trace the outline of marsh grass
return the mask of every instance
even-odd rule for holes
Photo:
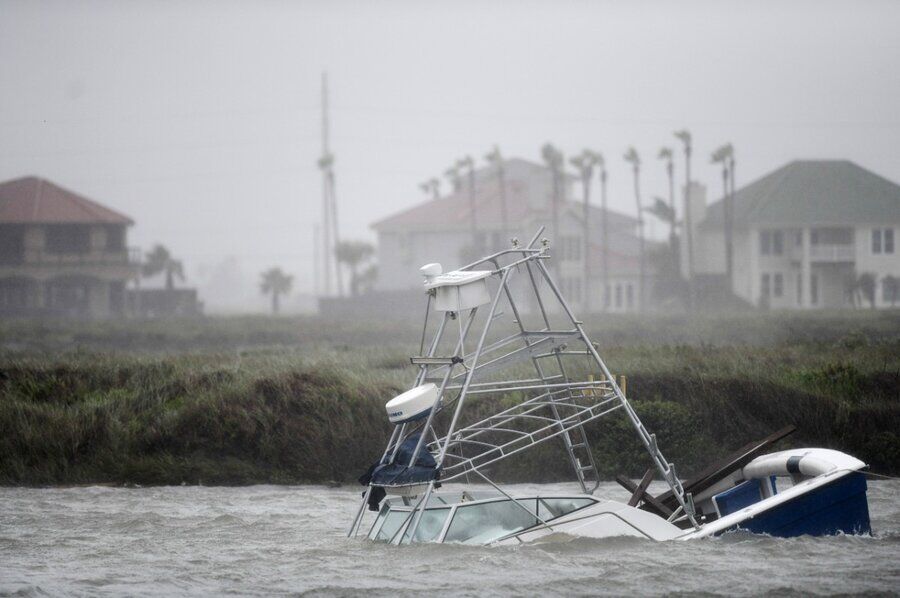
[[[379,455],[389,431],[382,403],[410,384],[414,374],[407,357],[417,351],[418,331],[410,322],[345,323],[302,318],[224,318],[170,322],[64,323],[5,322],[0,329],[0,483],[41,485],[109,482],[127,484],[229,484],[352,481]],[[879,472],[898,473],[900,462],[900,323],[896,313],[852,313],[848,314],[776,314],[713,318],[606,318],[588,322],[613,373],[628,375],[628,393],[645,423],[657,435],[666,454],[687,475],[718,454],[793,422],[800,429],[791,444],[829,446],[860,456]],[[641,475],[648,462],[624,417],[616,416],[590,425],[589,434],[602,475]],[[562,460],[561,443],[550,442],[510,460],[494,474],[505,480],[548,480],[572,479]],[[466,415],[474,418],[497,410],[510,397],[473,398]]]

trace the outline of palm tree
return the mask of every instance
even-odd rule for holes
[[[657,300],[666,299],[673,296],[684,298],[684,280],[680,272],[678,254],[678,243],[677,236],[672,235],[671,244],[664,249],[648,251],[647,260],[654,275],[654,292]],[[661,197],[653,197],[653,204],[649,207],[645,208],[645,212],[649,213],[669,226],[671,230],[677,231],[678,223],[676,214],[672,205]]]
[[[456,164],[444,171],[444,175],[451,184],[454,193],[458,193],[461,189],[462,185],[462,181],[460,171]]]
[[[603,273],[602,274],[604,304],[604,310],[606,310],[611,300],[610,294],[609,273],[609,234],[607,202],[607,173],[603,156],[599,152],[595,152],[594,157],[595,163],[599,170],[599,175],[601,187],[601,216],[602,220],[601,227],[601,256]]]
[[[420,188],[424,193],[432,195],[433,200],[439,199],[440,195],[439,191],[440,187],[440,180],[436,178],[432,178],[420,184]]]
[[[144,263],[141,268],[141,272],[143,276],[153,276],[161,272],[165,274],[166,290],[171,291],[174,287],[174,280],[177,279],[182,281],[185,279],[182,262],[173,258],[170,253],[164,246],[157,244],[151,252],[147,255]]]
[[[673,231],[677,226],[676,215],[673,209],[669,203],[661,197],[655,196],[653,205],[644,209],[645,211],[651,214],[660,220],[669,225]]]
[[[457,161],[455,166],[458,170],[467,169],[468,173],[468,190],[470,209],[470,222],[473,246],[480,249],[479,245],[478,232],[475,190],[475,184],[474,161],[471,156],[465,156]]]
[[[261,274],[261,282],[260,287],[263,294],[270,294],[272,298],[272,313],[278,315],[280,308],[280,296],[289,292],[293,281],[293,277],[286,274],[278,267],[273,267]]]
[[[359,266],[371,257],[374,252],[374,248],[370,243],[359,241],[346,241],[339,244],[335,249],[335,256],[338,262],[346,264],[351,273],[350,286],[351,296],[358,296],[359,292],[359,287],[362,280],[359,273]]]
[[[360,272],[357,278],[358,282],[358,290],[362,293],[367,293],[372,291],[378,275],[378,268],[376,264],[370,264],[366,269]]]
[[[686,182],[684,200],[685,205],[684,216],[684,230],[686,242],[687,256],[688,300],[689,309],[693,310],[694,302],[694,275],[693,252],[693,227],[692,212],[690,204],[690,193],[691,181],[690,162],[692,147],[692,136],[688,130],[684,129],[674,133],[674,136],[680,140],[684,146],[685,160],[685,176]]]
[[[715,150],[711,156],[711,164],[722,163],[723,197],[723,234],[725,245],[726,273],[730,289],[733,281],[733,199],[729,182],[729,162],[733,153],[732,145],[728,143]]]
[[[591,282],[590,233],[589,217],[590,213],[590,187],[594,167],[597,162],[597,154],[585,148],[582,154],[571,159],[570,163],[577,169],[581,177],[584,196],[583,201],[583,250],[582,254],[584,277],[583,286],[585,290],[583,301],[583,308],[586,313],[590,313]]]
[[[554,243],[558,241],[559,217],[559,211],[562,200],[563,181],[562,178],[564,162],[564,155],[550,143],[545,143],[541,149],[541,154],[544,161],[551,173],[552,177],[552,185],[551,212],[552,216],[551,225],[551,238]]]
[[[501,227],[503,238],[508,239],[509,235],[506,185],[504,164],[498,147],[495,145],[492,151],[485,155],[486,161],[496,169],[500,202],[501,222]]]
[[[634,147],[630,147],[624,155],[624,160],[632,165],[635,196],[637,211],[638,225],[640,266],[639,273],[639,310],[643,311],[645,300],[645,251],[643,211],[641,203],[639,184],[640,158]]]
[[[892,308],[894,307],[900,295],[900,278],[892,275],[887,275],[882,278],[882,283],[885,295],[890,297],[890,303]]]
[[[676,213],[675,207],[674,190],[674,175],[673,150],[668,147],[662,147],[659,151],[658,158],[665,161],[669,187],[668,193],[669,197],[669,210],[672,214]],[[676,229],[676,223],[675,218],[666,221],[670,223],[670,244],[674,253],[675,249]]]

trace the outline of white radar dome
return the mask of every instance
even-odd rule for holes
[[[411,389],[395,397],[386,403],[386,409],[390,423],[399,424],[426,417],[438,397],[438,387],[433,383],[428,383]]]

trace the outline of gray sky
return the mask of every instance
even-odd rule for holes
[[[495,142],[506,155],[538,159],[540,145],[549,140],[571,155],[589,146],[608,158],[612,207],[634,213],[630,174],[620,156],[633,143],[646,163],[642,184],[646,198],[666,193],[664,169],[655,156],[661,144],[674,145],[673,129],[689,127],[696,141],[695,175],[718,196],[720,173],[708,163],[709,153],[725,140],[735,144],[739,187],[794,158],[846,158],[900,182],[900,2],[348,2],[0,2],[0,179],[39,174],[123,211],[137,220],[130,243],[146,248],[159,240],[185,259],[189,274],[228,255],[239,256],[249,286],[262,268],[276,264],[295,274],[297,291],[312,290],[312,224],[319,220],[319,84],[321,71],[329,71],[332,95],[333,145],[343,233],[347,238],[369,238],[369,223],[424,199],[417,185],[468,152],[480,159]]]

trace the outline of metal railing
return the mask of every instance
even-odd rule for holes
[[[809,260],[815,262],[849,262],[855,260],[855,245],[851,244],[816,244],[809,247]],[[803,258],[803,247],[795,247],[792,251],[791,257],[795,261],[801,261]]]
[[[72,265],[83,266],[89,265],[108,266],[136,266],[140,264],[141,255],[139,247],[130,247],[119,251],[96,250],[80,253],[56,253],[45,250],[27,250],[23,252],[20,260],[10,260],[4,261],[3,265],[9,265],[31,267],[63,267]]]

